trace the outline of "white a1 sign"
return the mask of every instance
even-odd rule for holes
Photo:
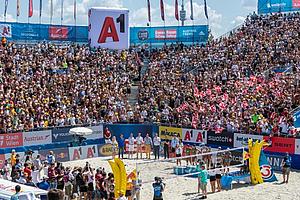
[[[116,49],[120,50],[129,48],[129,10],[127,9],[94,8],[90,8],[88,13],[89,23],[88,30],[88,34],[90,47],[94,48],[101,47],[101,48]]]

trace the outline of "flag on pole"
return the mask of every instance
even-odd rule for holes
[[[42,15],[42,0],[40,0],[40,10],[39,17],[43,16]]]
[[[77,14],[77,2],[76,1],[78,0],[74,0],[74,20],[76,20]]]
[[[175,18],[178,22],[179,20],[178,7],[178,0],[175,0]]]
[[[64,0],[61,0],[61,21],[63,21],[64,9],[63,11],[64,4]]]
[[[31,0],[29,0],[29,4],[28,17],[32,17],[33,15],[33,1]]]
[[[7,15],[8,1],[8,0],[5,0],[4,14],[5,19]]]
[[[162,21],[165,21],[165,17],[164,8],[164,4],[163,0],[160,0],[160,5],[161,13],[161,17]]]
[[[150,0],[147,0],[148,14],[148,21],[151,22],[151,9]]]
[[[20,0],[17,0],[17,17],[20,16]]]
[[[194,20],[193,7],[193,0],[190,0],[191,12],[190,19],[193,20]]]
[[[204,0],[204,10],[206,18],[208,19],[208,13],[206,0]]]

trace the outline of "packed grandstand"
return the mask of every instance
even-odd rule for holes
[[[247,17],[243,26],[228,36],[210,41],[206,46],[198,45],[186,46],[182,44],[175,44],[158,49],[152,49],[141,47],[120,51],[113,51],[105,49],[91,49],[87,46],[73,45],[60,46],[47,43],[41,43],[33,45],[24,45],[9,43],[0,49],[0,103],[1,109],[0,128],[2,133],[6,133],[63,126],[78,126],[102,123],[157,123],[210,130],[273,135],[284,135],[297,136],[298,134],[293,124],[292,110],[298,107],[300,103],[300,89],[299,26],[300,16],[298,12],[290,14],[278,14],[259,16],[255,14]],[[132,105],[128,100],[133,84],[138,84],[138,101]],[[140,73],[142,68],[146,69],[144,73]]]

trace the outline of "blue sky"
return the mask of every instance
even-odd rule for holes
[[[233,28],[242,23],[246,16],[257,9],[257,0],[207,0],[209,17],[210,17],[209,24],[214,36],[219,36],[229,31]],[[124,7],[130,9],[130,26],[145,26],[147,22],[147,0],[77,0],[77,8],[78,16],[77,23],[81,25],[87,25],[87,9],[94,6],[101,7]],[[207,22],[204,15],[203,4],[203,0],[193,0],[194,4],[194,24],[206,24]],[[177,25],[177,22],[174,17],[174,0],[164,0],[165,4],[166,21],[166,25]],[[159,0],[151,0],[152,26],[162,26],[163,24],[160,18],[160,13]],[[63,24],[74,24],[73,15],[73,0],[64,0],[64,19]],[[7,21],[16,21],[16,4],[17,0],[9,0],[7,16]],[[27,22],[28,8],[28,0],[20,0],[21,4],[21,14],[18,19],[19,22]],[[43,0],[43,6],[42,23],[49,23],[49,18],[50,8],[49,4],[50,0]],[[53,0],[54,4],[54,10],[53,23],[60,24],[60,10],[61,0]],[[39,0],[33,0],[34,10],[33,16],[30,20],[31,23],[39,23]],[[0,0],[0,20],[3,21],[4,5],[5,0]],[[188,19],[190,15],[190,0],[184,0]],[[185,24],[192,24],[192,20],[188,20]],[[182,0],[178,0],[180,5]]]

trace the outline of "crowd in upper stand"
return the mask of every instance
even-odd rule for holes
[[[252,15],[247,18],[243,26],[230,36],[209,42],[205,47],[197,45],[190,46],[178,45],[172,45],[151,51],[149,58],[150,64],[145,75],[140,77],[140,58],[146,57],[144,51],[140,51],[138,57],[135,50],[131,50],[119,52],[100,49],[92,50],[84,46],[68,46],[62,47],[46,44],[39,44],[32,46],[18,46],[10,44],[0,50],[0,114],[0,128],[2,132],[8,132],[48,127],[84,124],[124,122],[157,122],[219,131],[223,130],[270,134],[295,134],[292,115],[290,111],[300,105],[300,36],[300,13],[292,14],[276,14],[269,16],[262,16]],[[138,103],[134,106],[128,104],[128,98],[133,80],[140,78]],[[279,73],[273,71],[279,68],[283,69]]]

